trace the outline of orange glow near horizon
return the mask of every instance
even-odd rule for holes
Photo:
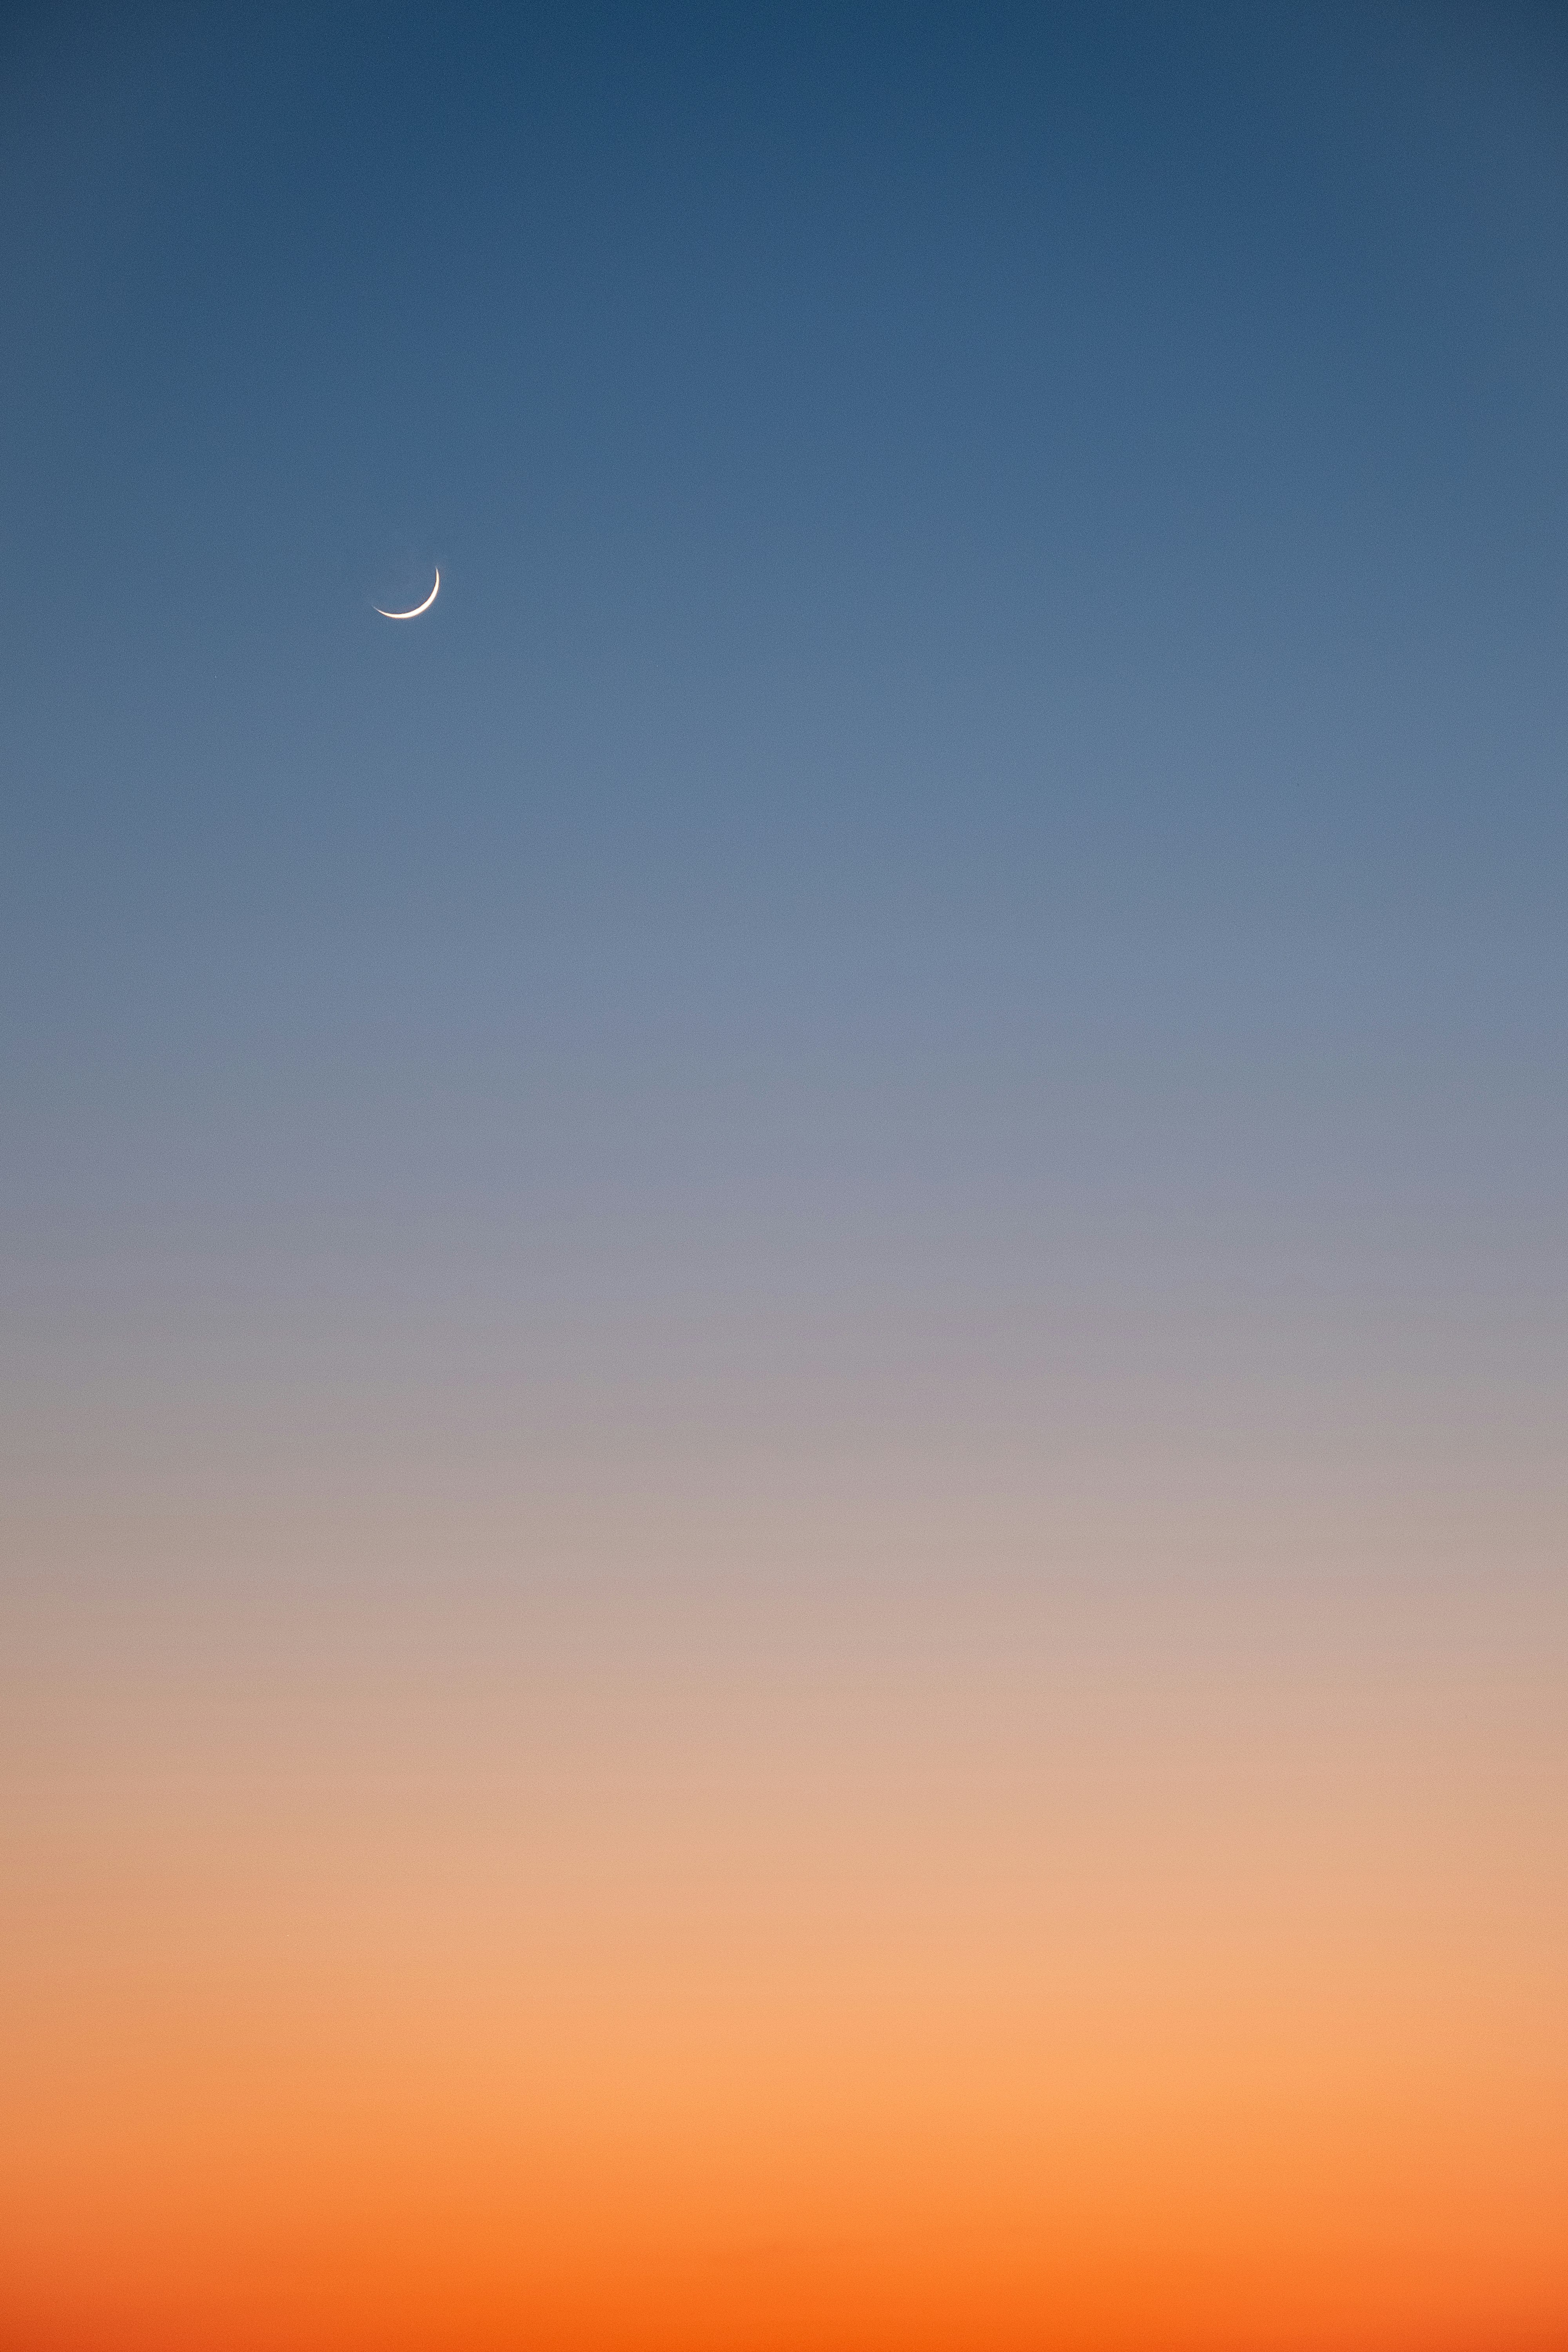
[[[285,1641],[238,1603],[170,1601],[130,1675],[124,1626],[99,1637],[121,1668],[121,1712],[99,1735],[138,1769],[112,1775],[89,1744],[36,1788],[15,1857],[35,1930],[5,1956],[6,2352],[493,2352],[523,2342],[583,2352],[822,2344],[832,2351],[1442,2352],[1550,2345],[1564,2314],[1561,2183],[1568,2171],[1568,2068],[1547,1818],[1519,1809],[1550,1755],[1546,1680],[1520,1679],[1517,1655],[1550,1605],[1516,1592],[1500,1666],[1476,1663],[1476,1609],[1349,1605],[1333,1642],[1282,1594],[1036,1595],[644,1593],[606,1636],[603,1595],[521,1602],[475,1587],[360,1616],[341,1603]],[[215,1679],[209,1633],[228,1622],[228,1664]],[[39,1755],[50,1708],[32,1695]]]

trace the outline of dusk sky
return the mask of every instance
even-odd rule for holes
[[[1548,5],[11,6],[0,25],[0,2348],[33,2352],[1551,2352],[1568,2341],[1568,18]]]

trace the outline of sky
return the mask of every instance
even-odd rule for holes
[[[1544,2352],[1568,2339],[1568,1780],[1565,739],[1568,702],[1568,28],[1547,5],[670,5],[86,6],[11,6],[0,37],[0,2346],[15,2352]]]

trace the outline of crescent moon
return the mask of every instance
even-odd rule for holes
[[[438,567],[436,572],[435,585],[424,602],[405,612],[389,612],[381,607],[374,608],[383,617],[396,620],[406,620],[418,616],[429,609],[435,601],[440,586],[440,577]]]

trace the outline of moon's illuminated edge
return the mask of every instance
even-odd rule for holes
[[[427,610],[435,601],[440,586],[440,574],[437,567],[436,572],[435,583],[428,596],[419,604],[406,612],[388,612],[382,608],[374,608],[381,616],[395,620],[405,620],[416,617]]]

